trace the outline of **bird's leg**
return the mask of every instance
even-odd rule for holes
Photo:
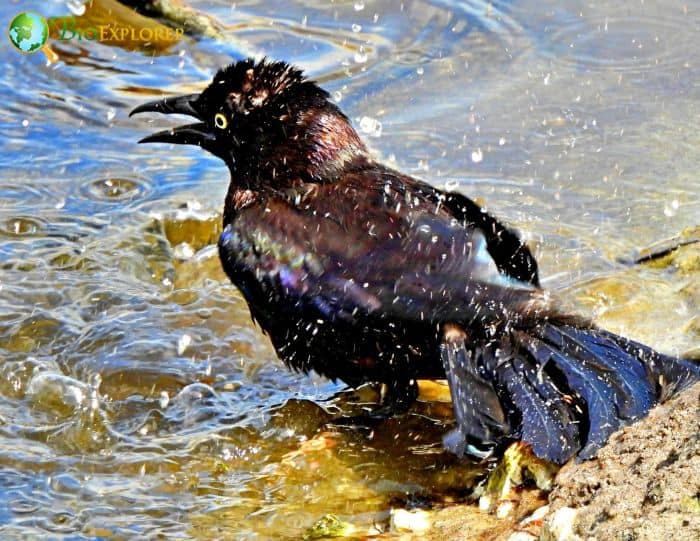
[[[379,408],[372,411],[369,416],[378,419],[387,418],[407,412],[418,396],[419,391],[416,379],[395,379],[388,383],[383,385],[382,394],[382,404]]]
[[[499,399],[492,385],[480,373],[478,367],[478,350],[470,351],[467,347],[467,333],[461,326],[454,324],[445,324],[443,328],[443,337],[440,351],[450,390],[457,427],[445,436],[444,443],[449,450],[459,455],[468,454],[483,458],[489,455],[491,449],[501,436],[509,433],[509,427]]]
[[[418,388],[417,381],[413,379],[410,380],[398,379],[387,384],[382,384],[382,402],[380,406],[364,414],[339,417],[333,420],[331,424],[348,425],[357,425],[362,426],[373,425],[378,422],[406,412],[417,398],[418,394]]]

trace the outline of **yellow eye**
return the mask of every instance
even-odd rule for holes
[[[220,129],[226,129],[228,125],[228,120],[224,114],[222,113],[217,113],[214,118],[214,122],[216,127]]]

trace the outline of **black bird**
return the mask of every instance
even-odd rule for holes
[[[590,458],[615,430],[645,415],[658,401],[700,379],[700,368],[691,361],[662,355],[643,345],[598,328],[584,318],[560,312],[549,294],[539,287],[537,263],[518,235],[462,194],[445,192],[374,161],[348,120],[323,89],[287,63],[247,59],[221,69],[203,92],[146,103],[131,111],[189,115],[199,122],[155,133],[139,141],[197,145],[223,159],[232,174],[223,214],[224,228],[218,243],[222,265],[249,305],[252,317],[270,337],[277,352],[289,367],[306,372],[311,370],[354,387],[369,382],[385,384],[389,391],[382,413],[406,411],[417,395],[416,378],[448,378],[458,427],[444,441],[454,452],[478,454],[518,439],[529,443],[537,456],[560,464],[575,456]]]

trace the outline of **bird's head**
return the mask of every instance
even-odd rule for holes
[[[182,114],[196,118],[198,122],[162,131],[144,138],[141,143],[167,143],[197,145],[224,160],[231,170],[234,181],[250,187],[263,186],[283,187],[289,183],[330,181],[351,161],[365,156],[366,150],[347,118],[328,98],[328,93],[312,81],[305,78],[301,71],[283,62],[247,60],[238,61],[218,71],[210,85],[200,93],[167,98],[138,106],[130,113],[156,112],[166,114]]]

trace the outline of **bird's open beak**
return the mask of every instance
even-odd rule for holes
[[[150,143],[157,142],[164,143],[197,145],[209,150],[217,139],[206,123],[200,122],[181,126],[158,132],[148,136],[138,141],[140,143]],[[140,113],[149,112],[155,112],[165,114],[180,114],[190,116],[202,121],[201,113],[198,108],[198,102],[199,94],[189,94],[145,103],[132,110],[129,116]]]

